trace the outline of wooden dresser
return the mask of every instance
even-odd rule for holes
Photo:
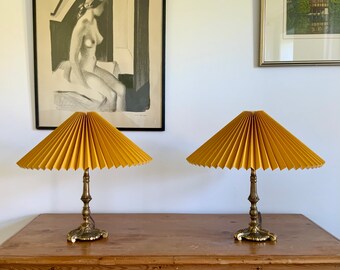
[[[321,270],[340,269],[340,241],[326,232],[314,223],[302,215],[284,214],[263,215],[263,227],[277,234],[278,238],[277,242],[254,243],[245,241],[239,242],[233,239],[234,232],[241,228],[247,227],[249,220],[248,215],[208,214],[101,214],[93,215],[98,228],[107,230],[110,238],[89,242],[77,242],[73,244],[66,241],[66,234],[80,224],[82,219],[80,214],[44,214],[37,217],[29,224],[0,247],[0,269],[5,270],[110,270],[207,270],[250,269],[254,270],[269,269],[313,269]]]

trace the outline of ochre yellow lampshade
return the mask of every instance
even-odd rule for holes
[[[303,169],[320,167],[326,162],[316,154],[267,114],[263,111],[244,111],[234,119],[193,153],[187,159],[191,164],[210,167],[245,169],[278,169]]]
[[[192,164],[197,165],[217,168],[218,167],[222,168],[251,169],[250,184],[250,194],[248,198],[251,204],[249,213],[251,221],[248,228],[238,230],[233,237],[238,240],[246,239],[246,240],[259,242],[269,240],[276,241],[277,237],[276,235],[262,228],[261,220],[261,216],[257,209],[257,203],[259,199],[257,192],[257,181],[256,170],[261,168],[265,170],[269,168],[273,170],[278,169],[295,169],[316,168],[321,166],[326,162],[317,155],[267,114],[263,111],[244,111],[212,137],[187,158],[188,162]]]
[[[145,164],[153,159],[107,121],[98,114],[94,112],[85,113],[81,112],[76,112],[22,158],[16,163],[21,167],[31,169],[67,169],[84,169],[83,182],[83,192],[81,199],[84,204],[82,212],[83,218],[83,223],[77,228],[71,231],[67,235],[67,240],[74,243],[78,240],[85,241],[91,241],[108,237],[108,231],[97,229],[91,214],[89,203],[92,199],[90,192],[90,181],[89,170],[97,168],[126,167],[124,166],[140,165]]]
[[[80,112],[76,112],[22,158],[16,163],[21,167],[31,169],[67,169],[87,169],[119,167],[138,165],[145,164],[153,159],[142,150],[122,133],[98,114],[94,112],[84,113]]]

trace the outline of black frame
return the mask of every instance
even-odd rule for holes
[[[156,127],[149,126],[137,127],[128,127],[120,126],[116,124],[109,119],[104,116],[105,118],[120,130],[125,131],[165,131],[165,41],[166,19],[166,0],[159,0],[162,4],[161,16],[162,18],[162,26],[161,24],[162,34],[160,39],[161,41],[161,68],[160,72],[161,76],[161,81],[160,85],[161,89],[159,89],[161,97],[159,99],[161,106],[159,120],[160,124]],[[47,1],[45,0],[32,0],[33,4],[33,24],[34,46],[34,78],[35,88],[34,92],[35,96],[35,125],[36,129],[41,130],[49,130],[54,129],[65,120],[68,118],[66,117],[62,118],[59,124],[55,125],[50,125],[42,124],[40,120],[39,101],[39,77],[38,60],[39,56],[38,43],[38,36],[39,34],[37,28],[37,1]],[[51,11],[51,15],[56,14],[61,5],[63,0],[60,0],[54,11]],[[139,6],[141,0],[134,0],[137,4],[139,1]],[[135,28],[135,38],[138,33]],[[73,111],[69,113],[70,116],[73,112]],[[143,112],[135,112],[139,114]],[[115,0],[108,0],[113,1]],[[143,0],[148,1],[150,0]],[[136,14],[135,17],[136,20]]]

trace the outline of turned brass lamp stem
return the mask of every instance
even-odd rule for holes
[[[259,217],[259,213],[257,207],[257,203],[259,200],[259,198],[257,192],[257,180],[256,171],[253,169],[251,169],[251,173],[250,180],[251,184],[250,189],[250,194],[248,198],[249,202],[250,200],[251,205],[249,213],[251,220],[249,224],[250,228],[255,232],[256,228],[260,225],[258,223]]]
[[[92,199],[90,192],[90,187],[89,183],[90,183],[89,169],[85,169],[83,177],[83,193],[81,197],[82,202],[84,203],[82,212],[83,218],[83,223],[77,228],[68,233],[67,240],[72,242],[76,242],[76,240],[87,241],[99,239],[100,237],[107,238],[108,236],[108,232],[101,230],[95,228],[94,222],[91,216],[90,208],[89,204]]]
[[[92,198],[90,194],[90,190],[89,181],[90,183],[89,169],[87,169],[84,171],[83,180],[83,193],[81,197],[81,199],[84,204],[82,212],[84,222],[83,225],[87,227],[91,226],[90,225],[91,214],[89,204],[92,199]]]
[[[257,180],[256,171],[253,169],[251,169],[251,173],[250,180],[251,184],[250,187],[250,194],[248,198],[251,204],[249,213],[251,221],[248,228],[237,231],[234,236],[238,240],[245,239],[251,241],[255,241],[259,242],[269,240],[276,241],[276,235],[266,230],[262,229],[259,220],[260,215],[257,208],[257,203],[259,199],[257,192]]]

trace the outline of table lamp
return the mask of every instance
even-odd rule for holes
[[[234,236],[238,240],[244,239],[257,242],[269,240],[275,241],[277,235],[261,228],[260,215],[257,209],[257,203],[259,199],[257,192],[257,183],[256,170],[260,168],[264,170],[268,169],[299,169],[316,168],[321,166],[326,162],[317,155],[272,118],[263,111],[244,111],[212,137],[187,158],[188,162],[195,165],[219,168],[251,169],[250,183],[251,181],[249,200],[251,204],[250,211],[250,222],[248,228],[237,231]]]
[[[152,158],[131,141],[127,137],[98,114],[94,112],[82,113],[84,112],[76,112],[51,133],[20,160],[17,163],[20,167],[30,169],[58,169],[56,170],[65,169],[84,169],[83,184],[83,192],[81,199],[84,204],[82,212],[83,218],[83,223],[76,229],[68,233],[67,240],[74,243],[76,240],[89,241],[108,237],[108,232],[96,228],[94,221],[91,216],[89,204],[91,200],[89,185],[89,169],[101,168],[121,167],[139,165],[149,162]]]

